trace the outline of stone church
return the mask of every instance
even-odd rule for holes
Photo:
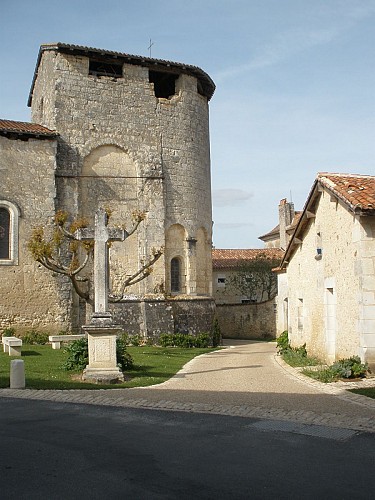
[[[156,263],[152,274],[128,290],[124,300],[111,306],[115,320],[129,333],[153,336],[163,332],[196,332],[210,330],[215,305],[212,298],[212,226],[208,105],[216,87],[211,78],[198,67],[173,62],[80,46],[58,43],[41,45],[27,105],[31,106],[31,123],[0,120],[0,328],[13,327],[18,331],[34,328],[51,332],[79,330],[90,312],[86,304],[74,293],[69,282],[62,275],[54,275],[33,260],[26,246],[33,228],[50,224],[57,210],[67,210],[73,217],[85,216],[92,225],[96,210],[100,207],[111,210],[110,226],[131,225],[131,213],[136,210],[146,213],[146,218],[135,233],[123,242],[114,242],[110,249],[110,288],[115,289],[123,278],[134,273],[153,248],[165,247],[163,255]]]

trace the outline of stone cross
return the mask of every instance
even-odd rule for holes
[[[109,279],[109,254],[108,243],[112,241],[124,241],[127,236],[126,230],[114,228],[107,228],[108,220],[108,216],[104,209],[99,208],[95,215],[95,224],[94,229],[86,228],[77,231],[77,239],[89,241],[94,239],[94,314],[97,316],[103,315],[104,316],[108,314],[108,301]]]

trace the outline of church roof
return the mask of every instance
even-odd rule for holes
[[[275,248],[265,248],[261,249],[212,249],[212,257],[213,269],[228,269],[237,267],[245,262],[250,262],[260,257],[263,257],[270,260],[277,259],[281,260],[284,253],[281,249]]]
[[[43,52],[48,51],[53,51],[90,57],[95,57],[96,60],[109,61],[136,65],[150,68],[155,71],[161,70],[174,72],[179,74],[185,73],[196,77],[198,81],[203,94],[210,100],[214,93],[216,87],[213,81],[208,74],[198,67],[191,65],[175,62],[119,52],[57,42],[58,43],[42,44],[40,48],[28,101],[28,106],[31,106],[32,96],[40,62]]]
[[[41,138],[55,138],[58,134],[54,131],[35,123],[24,122],[0,119],[0,135],[6,136],[13,135],[26,136],[30,137],[31,136]]]

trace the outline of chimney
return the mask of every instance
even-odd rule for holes
[[[295,214],[294,205],[292,202],[288,202],[286,198],[285,198],[280,201],[279,206],[279,221],[280,243],[280,248],[285,250],[288,244],[289,240],[288,235],[286,231],[287,228],[292,222]]]

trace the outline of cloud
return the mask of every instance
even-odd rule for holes
[[[239,189],[228,189],[218,189],[213,191],[213,205],[217,207],[234,206],[238,206],[243,204],[254,195],[250,192]]]

